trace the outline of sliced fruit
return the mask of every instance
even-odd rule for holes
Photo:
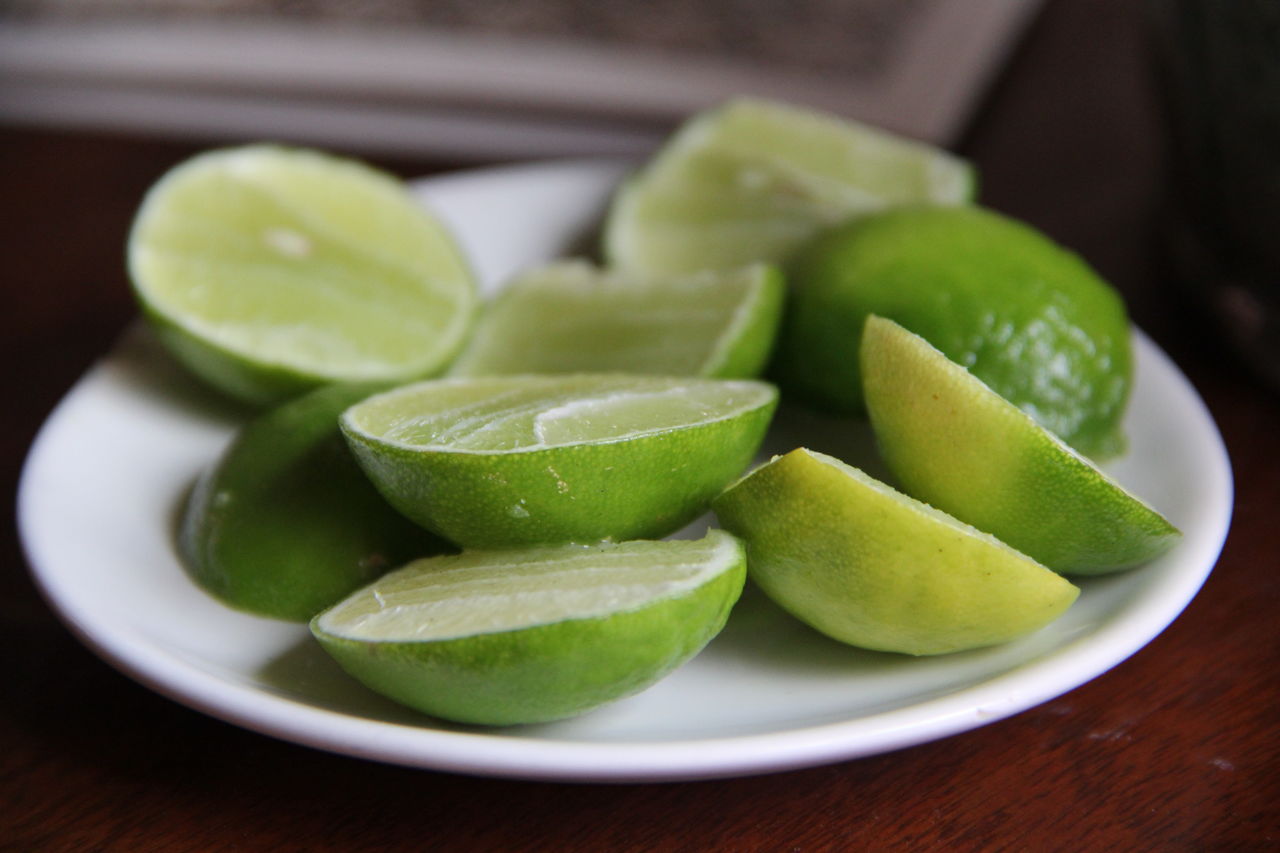
[[[375,390],[369,386],[337,386],[323,388],[286,403],[244,426],[218,462],[201,477],[187,502],[180,532],[179,545],[193,578],[209,591],[236,608],[281,619],[304,621],[370,580],[407,560],[443,552],[445,543],[406,520],[380,497],[356,464],[339,431],[337,419],[342,411]]]
[[[1130,389],[1132,365],[1129,324],[1121,297],[1081,260],[1029,226],[978,207],[891,210],[827,232],[798,254],[788,270],[793,292],[774,367],[783,391],[840,413],[863,409],[859,346],[865,317],[872,312],[893,319],[925,338],[1084,454],[1109,456],[1123,449],[1121,422]]]
[[[541,722],[571,716],[642,690],[694,656],[721,630],[744,585],[745,559],[741,543],[724,532],[712,530],[701,540],[648,541],[477,552],[420,560],[390,574],[316,617],[310,627],[320,643],[348,672],[374,690],[424,713],[458,722],[497,725]]]
[[[1079,591],[1063,578],[993,538],[895,490],[835,458],[801,448],[774,459],[729,487],[713,504],[720,523],[747,543],[749,575],[770,598],[802,621],[833,638],[863,648],[920,655],[941,654],[1005,642],[1041,628],[1067,610]]]
[[[906,492],[995,536],[1056,571],[1095,575],[1148,561],[1171,547],[1181,537],[1178,529],[1156,511],[925,340],[890,320],[869,316],[862,341],[863,380],[871,423],[886,463]]]
[[[465,376],[524,373],[619,372],[739,378],[759,375],[771,351],[781,315],[784,287],[779,271],[761,264],[730,272],[674,277],[633,276],[599,269],[584,261],[558,262],[524,274],[509,284],[483,314],[469,345],[450,373]]]
[[[362,467],[389,502],[418,523],[465,547],[499,547],[528,544],[654,538],[669,534],[704,511],[712,496],[745,468],[757,451],[776,405],[776,389],[761,382],[612,374],[572,374],[435,380],[406,386],[370,398],[345,412],[340,424]]]
[[[175,167],[147,193],[129,237],[128,262],[136,296],[166,345],[188,367],[226,393],[254,403],[271,403],[331,381],[404,381],[438,373],[460,349],[473,318],[477,295],[472,275],[451,235],[395,178],[359,163],[311,151],[258,145],[205,153]]]
[[[844,119],[770,101],[741,98],[691,118],[646,167],[617,193],[605,224],[605,255],[614,266],[649,274],[677,274],[709,269],[733,269],[755,261],[780,261],[824,227],[893,205],[924,202],[956,205],[972,198],[975,173],[967,163],[941,150]]]

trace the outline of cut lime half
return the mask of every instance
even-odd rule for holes
[[[731,535],[714,530],[701,540],[648,541],[477,552],[420,560],[390,574],[314,618],[311,630],[320,643],[347,671],[374,690],[424,713],[459,722],[498,725],[540,722],[571,716],[644,689],[695,655],[721,630],[744,585],[745,557],[741,544]]]
[[[415,521],[464,547],[496,547],[528,544],[650,538],[670,534],[704,511],[711,498],[749,464],[762,440],[776,404],[776,389],[762,382],[616,374],[571,374],[435,380],[406,386],[370,398],[346,411],[340,424],[362,467],[389,502]]]
[[[136,296],[165,343],[185,365],[223,391],[253,403],[269,403],[328,382],[402,381],[439,373],[460,348],[473,320],[476,297],[472,275],[453,238],[437,220],[417,203],[397,179],[357,162],[312,151],[257,145],[205,153],[175,167],[149,191],[135,219],[128,244],[128,264]]]
[[[760,374],[770,353],[780,320],[784,291],[781,273],[762,264],[724,273],[711,272],[679,277],[634,276],[599,269],[584,261],[566,261],[527,272],[510,282],[485,311],[467,348],[451,370],[451,375],[491,375],[520,373],[623,372],[739,378]]]

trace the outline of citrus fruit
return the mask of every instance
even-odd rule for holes
[[[650,274],[688,273],[704,269],[732,269],[754,261],[778,261],[825,227],[892,205],[919,202],[950,204],[967,202],[973,195],[974,171],[967,163],[939,149],[848,120],[766,100],[739,98],[693,117],[681,127],[645,168],[622,186],[610,207],[604,230],[604,253],[612,265]]]
[[[1131,374],[1130,332],[1123,301],[1081,260],[1029,226],[978,207],[932,207],[891,210],[827,232],[798,254],[788,270],[793,296],[779,341],[775,370],[783,389],[831,411],[854,412],[862,409],[859,345],[865,317],[872,312],[894,320],[920,335],[1080,451],[1093,456],[1113,455],[1122,449],[1121,419],[1128,398]]]
[[[755,376],[761,372],[770,354],[780,319],[784,288],[780,273],[773,267],[754,265],[727,273],[710,272],[676,277],[636,276],[601,270],[583,261],[558,262],[519,276],[506,287],[482,315],[468,347],[450,371],[451,375],[476,375],[618,371],[672,375],[695,375],[731,378]]]
[[[886,465],[908,493],[997,537],[1056,571],[1094,575],[1143,563],[1171,547],[1181,534],[1161,515],[936,348],[896,323],[875,316],[868,318],[862,342],[863,377],[870,420]]]
[[[744,549],[734,537],[713,529],[704,539],[548,546],[510,551],[483,551],[419,560],[390,574],[317,616],[310,625],[317,640],[348,672],[374,690],[424,713],[458,722],[495,725],[541,722],[571,716],[644,689],[698,653],[722,628],[744,585]]]
[[[239,432],[217,463],[202,475],[187,502],[178,541],[192,576],[205,588],[234,607],[258,614],[302,622],[373,578],[407,560],[443,551],[443,543],[390,508],[360,471],[339,433],[337,418],[344,409],[373,391],[371,387],[334,385],[310,392],[256,418]]]
[[[340,424],[362,467],[390,503],[427,528],[466,548],[661,537],[698,516],[723,485],[741,473],[757,451],[776,405],[777,393],[771,385],[754,381],[611,374],[557,375],[437,379],[378,394],[350,408]]]
[[[128,264],[136,296],[164,342],[182,363],[223,391],[253,403],[272,403],[330,381],[402,381],[438,373],[459,350],[472,321],[476,299],[474,279],[449,232],[413,199],[398,180],[362,164],[313,151],[258,145],[204,153],[174,168],[149,191],[134,221],[128,244]]]
[[[777,457],[726,489],[714,502],[715,513],[724,527],[746,541],[749,577],[776,603],[810,626],[842,642],[874,650],[923,655],[947,653],[1006,642],[1042,627],[1067,610],[1079,590],[1060,576],[994,538],[901,493],[833,457],[801,448]]]

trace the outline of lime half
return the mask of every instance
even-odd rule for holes
[[[733,269],[754,261],[780,261],[821,229],[890,206],[912,203],[959,204],[972,199],[975,173],[967,163],[939,149],[838,117],[764,100],[741,98],[691,118],[640,173],[623,186],[611,206],[605,226],[605,255],[614,266],[651,274],[687,273],[705,269]]]
[[[314,618],[311,628],[318,641],[347,671],[374,690],[424,713],[459,722],[498,725],[540,722],[571,716],[644,689],[698,653],[722,628],[744,585],[745,561],[741,544],[733,536],[714,530],[701,540],[650,541],[476,552],[420,560],[394,572]]]
[[[451,370],[452,375],[487,375],[521,373],[622,372],[738,378],[759,375],[771,352],[781,316],[784,287],[779,271],[761,264],[726,273],[711,272],[679,277],[646,277],[603,271],[583,261],[559,262],[518,276],[502,291],[484,313],[468,347]]]
[[[750,577],[778,604],[812,627],[838,640],[864,648],[921,655],[953,652],[1005,642],[1045,626],[1068,608],[1079,591],[1058,575],[992,537],[899,492],[832,457],[800,448],[773,460],[731,486],[713,504],[721,524],[747,541]]]
[[[273,402],[327,382],[402,381],[439,373],[460,348],[472,322],[476,299],[473,277],[450,233],[414,200],[398,180],[362,164],[312,151],[265,146],[251,146],[204,153],[174,168],[149,191],[134,222],[128,245],[128,264],[137,298],[170,350],[193,371],[227,393],[255,403]]]
[[[868,409],[877,442],[891,471],[909,494],[990,533],[1056,571],[1095,575],[1148,561],[1171,547],[1181,535],[1163,516],[918,335],[887,319],[869,317],[862,342],[862,369]]]
[[[776,404],[776,389],[762,382],[612,374],[571,374],[434,380],[403,387],[370,398],[350,408],[341,419],[342,428],[362,467],[389,502],[410,518],[465,548],[661,537],[671,533],[704,511],[711,498],[749,464],[762,440]]]

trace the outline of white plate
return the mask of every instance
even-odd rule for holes
[[[132,677],[179,702],[262,733],[332,751],[423,768],[527,778],[574,780],[672,780],[749,774],[818,764],[891,750],[975,728],[1053,698],[1108,670],[1146,644],[1180,613],[1208,576],[1224,541],[1232,505],[1231,473],[1222,440],[1199,397],[1167,357],[1140,333],[1136,335],[1137,374],[1127,425],[1132,450],[1108,470],[1181,526],[1186,538],[1168,555],[1134,571],[1084,582],[1082,598],[1059,621],[1022,641],[978,652],[922,659],[860,651],[830,641],[785,616],[756,593],[745,596],[724,632],[695,660],[642,694],[566,722],[498,731],[439,724],[383,700],[347,678],[311,641],[304,627],[228,610],[191,583],[175,556],[172,531],[176,509],[197,472],[215,458],[237,422],[237,414],[172,367],[148,334],[139,327],[77,384],[47,420],[26,462],[19,497],[20,528],[35,578],[66,622],[91,648]],[[489,287],[522,265],[552,258],[587,232],[624,168],[617,163],[575,162],[469,172],[422,182],[421,193],[454,227]],[[770,450],[806,442],[856,462],[869,461],[866,430],[790,419],[773,431]]]

